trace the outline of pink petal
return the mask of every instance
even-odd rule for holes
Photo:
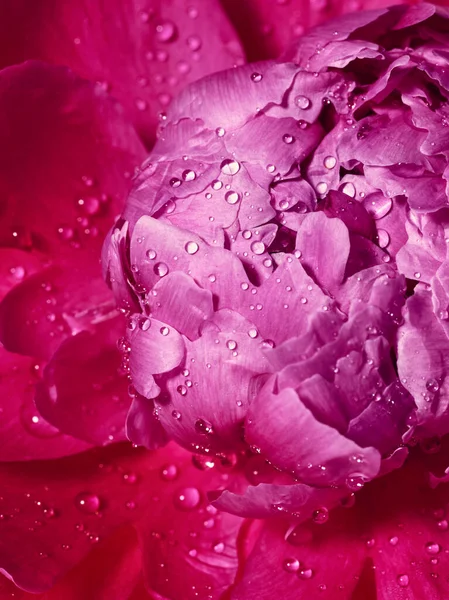
[[[219,468],[203,471],[193,466],[189,454],[173,446],[157,453],[136,450],[126,445],[115,445],[105,449],[99,449],[60,461],[5,465],[0,467],[4,490],[0,513],[7,516],[2,520],[2,536],[0,542],[0,565],[12,576],[19,587],[36,593],[47,590],[74,566],[89,555],[101,557],[101,544],[105,549],[121,545],[129,551],[123,557],[128,566],[128,576],[123,573],[116,582],[125,594],[139,588],[140,551],[136,548],[133,536],[122,527],[128,523],[134,523],[139,533],[144,571],[148,586],[163,595],[178,600],[185,600],[185,584],[195,585],[199,591],[211,586],[210,592],[218,596],[234,581],[237,564],[236,537],[242,519],[220,513],[206,503],[209,486],[218,487],[225,478]],[[107,576],[102,584],[97,580],[99,598],[122,598],[127,596],[108,596],[106,592],[109,580]],[[89,582],[82,578],[74,588]],[[118,563],[112,557],[108,569]],[[96,577],[91,570],[92,590]],[[198,533],[194,538],[190,534],[192,529]],[[59,589],[65,589],[62,580]],[[80,566],[80,576],[84,569]]]
[[[350,248],[349,236],[347,228],[343,222],[336,218],[328,218],[322,211],[306,215],[298,231],[296,241],[296,249],[300,251],[302,262],[307,270],[312,274],[318,284],[326,290],[333,291],[342,283]]]
[[[117,340],[124,331],[124,321],[117,317],[96,325],[93,334],[85,331],[64,341],[55,353],[44,371],[43,380],[37,387],[36,404],[41,414],[54,426],[63,432],[95,445],[101,445],[126,439],[124,431],[124,423],[130,402],[127,392],[128,384],[125,374],[121,369],[121,355],[117,348]]]
[[[245,434],[248,442],[258,447],[265,457],[281,469],[294,474],[296,478],[306,483],[324,486],[329,485],[345,485],[355,473],[368,480],[377,474],[380,464],[379,453],[373,448],[362,448],[340,434],[334,429],[317,421],[312,414],[303,404],[294,389],[284,389],[277,394],[272,391],[274,380],[270,380],[252,403],[246,419]],[[298,443],[297,435],[298,431],[305,432]],[[282,445],[277,444],[280,435],[283,439]],[[358,456],[362,459],[357,462],[354,457]]]
[[[33,58],[41,59],[54,64],[66,64],[82,77],[98,82],[121,102],[146,143],[152,145],[157,124],[157,116],[186,84],[212,72],[231,67],[244,58],[238,40],[219,3],[213,0],[199,0],[194,6],[184,0],[168,3],[155,0],[144,6],[136,0],[130,3],[119,0],[107,6],[97,0],[88,4],[64,5],[53,1],[30,8],[24,3],[6,2],[1,8],[3,66]]]

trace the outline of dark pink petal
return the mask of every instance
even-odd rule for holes
[[[125,419],[130,402],[127,392],[128,384],[125,372],[121,370],[121,355],[117,347],[117,340],[124,332],[125,324],[121,316],[97,324],[93,332],[83,331],[62,343],[44,370],[43,381],[37,386],[36,404],[39,411],[45,418],[62,432],[96,445],[102,445],[126,439],[124,429]]]
[[[428,469],[440,469],[447,461],[447,442],[439,454],[426,456],[415,451],[401,470],[370,483],[341,507],[328,512],[325,504],[316,511],[310,521],[292,528],[287,521],[267,521],[246,562],[233,593],[235,600],[242,598],[271,600],[272,596],[281,595],[289,599],[322,597],[363,600],[404,600],[408,598],[440,600],[446,596],[448,583],[444,574],[447,568],[447,544],[449,485],[443,482],[433,491],[428,484]],[[271,583],[270,587],[265,586],[268,577]]]
[[[363,236],[369,239],[373,238],[375,229],[373,220],[362,204],[356,201],[346,194],[342,192],[335,191],[331,191],[327,196],[325,200],[324,209],[325,214],[329,217],[338,217],[345,224],[349,231]]]
[[[158,0],[143,5],[136,0],[130,3],[122,0],[114,0],[114,5],[98,1],[73,5],[63,5],[53,0],[29,8],[26,2],[7,1],[1,7],[2,39],[1,51],[3,66],[33,58],[41,59],[51,63],[68,65],[80,76],[97,82],[121,102],[147,144],[153,143],[158,114],[166,109],[171,100],[186,84],[212,72],[230,67],[243,60],[240,44],[219,3],[215,1],[201,0],[194,5],[184,0],[168,3]]]
[[[287,388],[276,394],[273,390],[274,381],[271,380],[253,401],[246,418],[245,433],[248,442],[259,448],[263,455],[275,465],[284,470],[293,473],[296,478],[306,483],[324,486],[335,485],[350,485],[346,483],[356,474],[364,479],[370,480],[377,474],[380,464],[380,456],[374,448],[363,448],[341,435],[334,429],[316,420],[313,415],[303,404],[295,391]],[[297,431],[305,432],[298,441]],[[281,435],[283,440],[282,444],[277,443]]]
[[[0,461],[22,461],[57,458],[83,451],[91,447],[86,442],[72,438],[62,433],[43,418],[36,408],[34,403],[35,387],[39,380],[43,365],[34,359],[13,354],[0,348],[0,433],[2,441],[0,449]]]
[[[58,461],[3,465],[1,475],[3,486],[1,513],[4,517],[1,522],[0,564],[21,588],[34,592],[44,592],[112,534],[119,536],[119,528],[129,523],[135,523],[141,543],[143,565],[149,587],[175,600],[194,599],[195,588],[204,591],[206,585],[211,586],[210,593],[219,596],[234,580],[237,563],[236,536],[242,519],[223,514],[208,505],[206,500],[209,487],[219,487],[229,476],[218,469],[203,471],[193,466],[187,453],[173,446],[157,453],[136,450],[126,445],[115,445],[106,449],[96,450]],[[122,543],[129,551],[128,581],[124,574],[120,579],[121,584],[139,587],[138,572],[140,553],[134,544],[132,535],[123,532]],[[190,585],[186,594],[186,582]]]

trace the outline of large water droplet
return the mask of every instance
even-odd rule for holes
[[[426,381],[426,389],[431,392],[433,393],[437,393],[439,391],[440,387],[439,383],[436,379],[432,378]]]
[[[252,242],[250,247],[252,252],[257,255],[260,255],[264,253],[266,249],[264,242],[260,241],[256,241]]]
[[[337,162],[336,157],[332,156],[328,155],[330,156],[326,156],[323,162],[326,169],[333,169],[336,165]]]

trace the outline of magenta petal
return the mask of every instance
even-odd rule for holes
[[[153,375],[169,372],[180,364],[185,354],[185,344],[182,336],[175,329],[156,319],[143,319],[138,322],[133,322],[133,327],[128,334],[128,339],[130,346],[130,372],[134,386],[141,395],[150,398],[154,397],[153,393],[158,388],[154,384]]]
[[[38,382],[42,365],[30,358],[12,354],[0,348],[0,433],[2,441],[0,452],[0,461],[24,461],[56,458],[84,451],[90,447],[88,443],[63,434],[43,418],[36,408],[34,403],[35,387]]]
[[[327,425],[318,422],[300,400],[294,389],[284,389],[278,393],[273,392],[273,379],[263,389],[252,403],[246,419],[246,437],[250,443],[258,447],[267,458],[277,466],[293,474],[300,480],[310,484],[325,485],[344,485],[355,473],[368,480],[373,478],[378,472],[380,465],[380,454],[373,448],[362,448]],[[306,432],[298,443],[297,435],[298,431]],[[283,439],[282,446],[276,442],[281,435]],[[361,456],[360,462],[354,462],[356,456]]]
[[[136,445],[143,446],[151,450],[155,450],[166,444],[169,440],[168,435],[156,415],[155,409],[153,401],[146,398],[136,397],[133,401],[127,417],[126,426],[127,437]]]
[[[348,231],[344,223],[336,218],[328,218],[322,211],[306,215],[298,231],[296,242],[296,249],[300,251],[302,263],[320,285],[329,291],[334,291],[343,280],[350,247]]]
[[[115,0],[107,6],[96,0],[87,4],[63,5],[53,1],[27,9],[26,4],[7,1],[1,8],[0,19],[2,26],[2,66],[35,58],[55,64],[66,64],[78,74],[92,81],[99,81],[99,87],[107,90],[121,102],[147,144],[153,143],[158,114],[165,109],[170,101],[186,84],[212,72],[230,67],[243,59],[239,42],[219,3],[213,0],[199,0],[194,7],[184,0],[169,3],[153,1],[145,6],[136,1]]]
[[[92,333],[84,331],[66,340],[55,353],[44,371],[43,381],[37,387],[36,405],[44,417],[61,431],[96,445],[101,445],[126,439],[124,431],[124,423],[130,402],[127,392],[128,384],[125,373],[120,370],[121,356],[117,348],[117,340],[124,330],[124,320],[120,317],[97,324]]]
[[[182,272],[176,271],[163,278],[154,286],[150,297],[152,317],[171,325],[179,332],[191,340],[195,340],[199,337],[202,324],[211,317],[213,310],[212,293],[208,290],[203,289],[196,284],[192,278]]]

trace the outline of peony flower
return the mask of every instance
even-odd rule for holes
[[[447,200],[447,10],[427,4],[354,13],[371,5],[244,2],[243,6],[205,2],[142,5],[114,2],[106,19],[100,4],[76,7],[43,2],[32,8],[5,1],[0,9],[4,26],[0,96],[4,126],[0,329],[2,365],[0,538],[1,598],[173,600],[278,598],[445,598],[447,594],[447,401],[446,364],[448,301],[445,281]],[[157,142],[131,184],[132,174],[153,143],[158,120]],[[246,64],[234,27],[240,32],[250,64]],[[323,25],[301,36],[307,27],[325,21]],[[346,12],[350,15],[330,22],[325,19]],[[104,285],[98,260],[102,251]],[[278,60],[288,38],[294,40]]]

